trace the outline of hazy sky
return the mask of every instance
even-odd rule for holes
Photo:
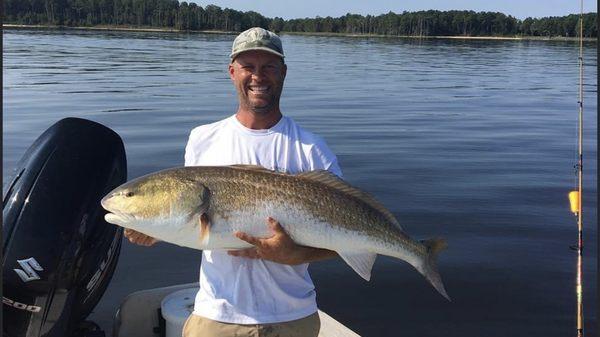
[[[454,0],[411,0],[407,1],[363,0],[304,0],[300,1],[276,0],[186,0],[190,2],[194,2],[204,7],[210,3],[225,8],[230,8],[242,11],[252,10],[271,18],[277,16],[285,19],[311,17],[319,16],[324,17],[328,16],[337,17],[345,15],[346,13],[379,15],[391,11],[398,13],[405,11],[413,11],[433,9],[440,10],[451,10],[498,11],[522,19],[529,17],[561,16],[580,12],[580,1],[576,0]],[[585,12],[597,12],[597,0],[584,0],[584,8]]]

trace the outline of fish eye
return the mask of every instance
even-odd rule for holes
[[[131,191],[128,191],[125,195],[127,197],[131,197],[135,194]]]

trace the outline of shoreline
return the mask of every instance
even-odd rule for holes
[[[180,30],[172,28],[139,27],[125,26],[113,26],[105,25],[86,27],[88,26],[63,26],[41,25],[31,25],[9,24],[2,24],[2,29],[39,29],[62,30],[75,30],[110,31],[120,31],[143,32],[153,32],[176,33],[191,33],[214,34],[221,34],[236,35],[240,33],[233,31],[210,30]]]
[[[545,36],[422,36],[400,35],[363,34],[338,33],[318,32],[281,32],[282,34],[287,35],[323,36],[330,37],[354,37],[359,38],[363,37],[376,38],[390,38],[423,39],[443,39],[466,40],[496,40],[519,41],[526,41],[530,40],[535,41],[579,41],[579,37]],[[597,38],[584,38],[583,41],[597,41]]]
[[[364,34],[337,33],[323,32],[288,32],[282,31],[277,34],[284,35],[319,36],[330,37],[377,38],[396,38],[419,39],[443,39],[466,40],[485,40],[528,41],[579,41],[579,37],[543,36],[418,36],[396,35]],[[33,25],[3,24],[2,29],[33,29],[74,30],[107,31],[155,32],[174,33],[188,33],[236,35],[240,32],[233,31],[211,30],[180,30],[172,28],[139,27],[123,26],[114,26],[104,25],[91,27],[81,26],[67,26]],[[597,42],[597,38],[584,38],[584,42]]]

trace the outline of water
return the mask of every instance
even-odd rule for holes
[[[576,225],[565,195],[575,184],[578,54],[576,42],[519,41],[466,41],[290,36],[282,36],[289,68],[282,100],[282,110],[305,127],[324,137],[339,159],[346,180],[378,197],[399,219],[406,231],[416,238],[445,237],[450,246],[440,257],[440,270],[452,302],[448,303],[407,264],[388,257],[378,257],[371,282],[366,283],[339,259],[312,264],[311,273],[316,284],[319,307],[363,336],[562,336],[574,334],[575,316],[574,276],[576,254],[568,248],[577,241]],[[193,35],[164,33],[4,30],[3,177],[4,181],[31,142],[53,123],[66,116],[78,116],[103,123],[118,132],[125,142],[130,178],[183,163],[183,152],[188,133],[194,126],[227,117],[236,110],[236,95],[226,72],[232,35]],[[110,331],[115,310],[124,297],[131,291],[197,281],[200,253],[161,243],[151,249],[124,244],[114,279],[91,317]],[[596,127],[597,123],[596,43],[585,45],[585,241],[584,296],[587,334],[596,335],[597,291]]]

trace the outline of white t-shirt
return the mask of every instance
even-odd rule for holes
[[[289,321],[303,318],[317,311],[314,286],[308,272],[308,264],[291,266],[263,260],[229,256],[226,251],[210,251],[203,251],[200,273],[200,288],[195,300],[194,314],[218,321],[239,324],[264,324]],[[341,177],[341,172],[335,156],[329,149],[323,139],[301,128],[290,118],[284,116],[276,125],[269,129],[261,130],[248,129],[241,124],[234,115],[219,122],[200,126],[192,130],[185,150],[185,166],[217,166],[239,164],[253,164],[282,172],[295,173],[320,169],[326,169]]]

